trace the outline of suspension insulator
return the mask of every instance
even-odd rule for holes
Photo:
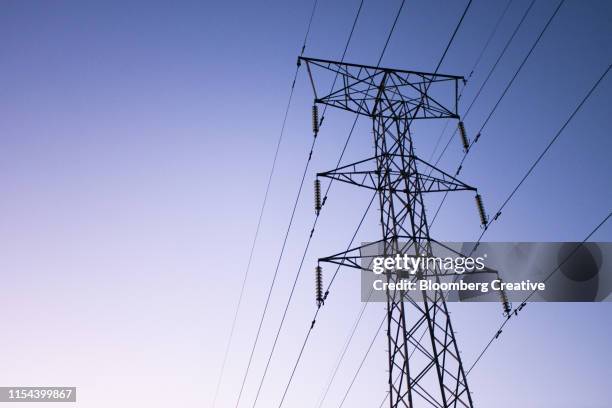
[[[504,289],[500,289],[499,292],[503,308],[503,315],[505,316],[509,316],[512,310],[512,306]],[[501,278],[499,280],[501,285],[502,281],[503,282]]]
[[[458,124],[459,133],[460,135],[462,144],[465,152],[467,152],[469,148],[469,142],[463,121],[459,121]]]
[[[317,306],[319,307],[324,304],[323,289],[323,284],[322,267],[318,265],[315,269],[315,293]]]
[[[315,212],[318,216],[322,207],[321,198],[321,185],[319,179],[315,179],[314,185],[315,203]]]
[[[314,135],[318,134],[319,128],[319,120],[318,109],[317,105],[313,105],[312,110],[312,126]]]
[[[475,199],[480,218],[481,224],[484,227],[486,227],[488,223],[488,217],[486,214],[483,203],[482,198],[480,194],[476,194]]]

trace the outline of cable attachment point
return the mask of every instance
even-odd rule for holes
[[[323,285],[322,268],[319,264],[315,269],[315,291],[317,307],[321,307],[324,303],[323,290]]]
[[[312,106],[312,127],[315,138],[316,137],[319,131],[319,121],[318,108],[316,104]]]
[[[465,128],[463,121],[459,121],[458,124],[459,133],[461,138],[462,145],[464,149],[464,152],[468,153],[469,147],[469,142]]]
[[[506,291],[503,288],[499,290],[499,293],[503,308],[503,315],[508,318],[511,314],[512,310],[512,305],[508,298]],[[501,278],[499,278],[500,285],[500,287],[503,282]]]
[[[488,223],[488,217],[485,211],[485,210],[482,198],[480,194],[476,194],[475,199],[480,218],[482,228],[486,228]]]
[[[321,195],[321,184],[319,179],[317,178],[314,183],[314,190],[315,212],[317,216],[319,215],[322,208]]]

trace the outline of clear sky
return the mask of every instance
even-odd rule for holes
[[[0,2],[0,245],[2,346],[0,385],[76,385],[80,407],[210,407],[288,94],[311,7],[311,1],[227,2],[148,2],[6,1]],[[498,207],[612,59],[612,2],[567,0],[492,118],[465,164],[462,179],[479,188],[490,211]],[[595,304],[531,304],[508,327],[468,378],[477,407],[611,407],[610,303]],[[486,235],[492,241],[580,241],[612,208],[612,137],[612,78],[607,76]],[[312,93],[304,71],[300,72],[241,312],[217,406],[233,407],[311,142],[310,115]],[[313,270],[317,258],[344,250],[368,201],[368,194],[345,185],[334,185],[315,233],[258,406],[276,406],[314,311]],[[354,117],[346,112],[329,110],[318,141],[241,405],[250,407],[314,217],[311,187],[315,172],[333,168]],[[360,306],[358,273],[343,269],[319,319],[284,405],[288,407],[312,407],[317,401]],[[407,0],[382,65],[433,72],[466,2]],[[557,3],[542,0],[537,2],[465,123],[472,135],[480,126]],[[475,0],[439,72],[467,76],[506,2]],[[358,5],[358,0],[319,1],[305,55],[339,60]],[[375,65],[400,1],[366,1],[347,54],[347,61]],[[503,318],[497,304],[449,305],[465,363],[470,365]],[[476,240],[480,231],[471,193],[451,196],[431,233],[438,241]],[[386,391],[386,340],[380,335],[346,402],[354,407],[378,406]],[[384,312],[382,304],[371,304],[324,406],[337,407]],[[529,2],[515,0],[465,90],[459,111],[465,110]],[[371,155],[370,124],[361,120],[349,145],[345,163]],[[415,129],[416,152],[428,159],[445,122],[439,121]],[[454,141],[439,166],[453,172],[462,155],[459,140]],[[356,242],[379,239],[380,231],[373,211]],[[606,224],[592,240],[612,241],[612,223]]]

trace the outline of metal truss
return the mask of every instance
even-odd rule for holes
[[[382,239],[377,241],[371,242],[325,257],[317,259],[319,262],[330,263],[360,270],[373,271],[371,263],[373,258],[380,257],[385,257],[391,255],[378,251],[375,253],[365,253],[368,247],[377,247],[387,240]],[[454,271],[435,271],[429,274],[425,273],[420,273],[416,278],[451,276],[455,277],[479,274],[494,274],[499,277],[499,271],[485,266],[482,270],[466,272],[458,276]],[[403,254],[411,251],[414,245],[415,237],[400,236],[397,237],[399,244],[399,253]],[[447,250],[456,256],[466,258],[467,256],[440,242],[430,239],[430,243],[438,245]],[[364,266],[366,261],[370,260],[366,266]],[[416,239],[426,239],[423,237]]]
[[[415,156],[410,126],[414,119],[457,118],[457,86],[462,77],[351,64],[310,58],[300,58],[298,62],[306,64],[315,95],[315,102],[367,116],[372,120],[375,150],[373,157],[323,173],[319,175],[377,191],[379,200],[382,239],[371,244],[380,246],[384,257],[402,253],[414,256],[432,256],[432,245],[423,198],[425,192],[476,190]],[[387,291],[388,382],[390,407],[473,407],[472,401],[454,333],[444,297],[441,291],[422,292],[422,299],[418,303],[402,291]],[[362,269],[363,246],[319,260]],[[316,71],[338,76],[338,86],[325,96],[318,96],[313,76]],[[439,281],[442,272],[436,269],[426,271],[419,277]],[[396,283],[402,279],[401,273],[386,273],[387,282]],[[423,341],[417,333],[420,328],[425,328],[429,336]]]
[[[316,176],[330,178],[339,181],[374,190],[387,189],[393,191],[408,192],[408,190],[402,187],[405,176],[400,168],[394,168],[388,169],[389,174],[380,175],[381,170],[377,168],[370,170],[368,165],[375,165],[382,158],[376,157],[369,158],[328,171],[319,173]],[[422,183],[421,189],[423,193],[430,192],[441,192],[467,190],[476,191],[476,188],[470,186],[458,180],[454,177],[421,159],[415,156],[411,158],[419,164],[419,175],[414,179],[419,179]],[[409,186],[413,189],[417,186]],[[393,159],[390,163],[394,164]],[[378,183],[382,180],[382,184]]]
[[[415,119],[446,118],[458,118],[457,107],[458,82],[464,77],[450,75],[436,74],[414,71],[392,69],[345,63],[319,59],[300,57],[298,63],[305,62],[311,81],[315,95],[315,102],[328,105],[371,117],[378,116],[389,118],[394,118],[398,115]],[[312,76],[313,70],[321,68],[336,74],[341,79],[328,95],[319,97]],[[385,95],[386,104],[379,104],[383,91]],[[442,98],[455,101],[451,108]],[[449,84],[454,90],[454,95],[447,95]]]

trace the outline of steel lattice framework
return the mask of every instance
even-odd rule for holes
[[[315,103],[328,105],[369,117],[372,121],[375,151],[375,156],[317,175],[378,191],[383,239],[377,242],[385,257],[401,253],[432,257],[432,246],[423,198],[426,193],[475,189],[415,156],[410,126],[414,119],[457,118],[457,94],[458,82],[463,77],[375,67],[302,57],[298,62],[306,64],[315,95]],[[442,291],[424,292],[418,302],[402,291],[387,291],[387,324],[390,407],[474,407],[445,300]],[[318,260],[363,269],[359,261],[361,246]],[[313,78],[317,71],[338,76],[329,95],[319,96]],[[428,270],[414,278],[439,279],[440,270]],[[402,277],[397,272],[385,274],[389,283],[398,282]],[[417,335],[423,327],[428,335],[422,338]]]

